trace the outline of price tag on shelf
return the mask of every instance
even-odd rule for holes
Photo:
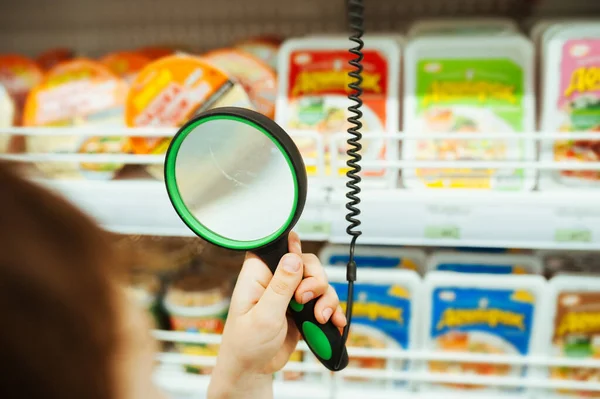
[[[563,244],[589,244],[594,243],[594,240],[598,238],[598,226],[600,226],[600,208],[593,206],[563,206],[556,209],[556,222],[554,232],[554,241]]]
[[[331,223],[327,221],[302,220],[301,220],[300,220],[297,225],[295,229],[300,235],[317,235],[324,234],[328,235],[331,230]]]
[[[459,240],[461,237],[461,232],[459,227],[454,225],[437,225],[435,226],[426,226],[424,234],[425,238],[430,239],[440,239]]]
[[[471,212],[471,209],[462,205],[450,204],[445,205],[433,204],[426,205],[427,218],[424,222],[424,236],[426,239],[439,240],[460,240],[462,231],[461,227],[468,218]]]
[[[586,229],[574,229],[560,228],[555,231],[555,236],[554,238],[556,242],[567,243],[567,242],[576,243],[588,243],[592,242],[592,232]]]

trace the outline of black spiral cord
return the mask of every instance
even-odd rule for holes
[[[363,103],[361,99],[362,91],[362,72],[363,68],[362,64],[363,56],[362,50],[364,45],[362,38],[364,31],[364,9],[363,0],[348,0],[347,6],[348,10],[349,24],[351,32],[350,41],[357,44],[348,51],[355,57],[348,62],[354,69],[347,74],[352,80],[348,85],[350,92],[348,97],[354,104],[348,107],[349,113],[353,114],[346,120],[352,125],[347,131],[350,137],[347,141],[349,148],[346,152],[348,156],[347,165],[349,169],[346,174],[348,180],[345,185],[349,190],[346,195],[348,201],[346,205],[347,212],[346,219],[349,223],[346,232],[351,238],[349,249],[349,260],[347,266],[347,273],[348,289],[346,311],[347,324],[343,330],[341,351],[343,352],[348,336],[351,324],[354,292],[354,283],[356,279],[357,269],[354,256],[356,240],[363,233],[356,229],[361,223],[358,217],[362,211],[357,207],[361,201],[358,196],[361,191],[359,184],[362,180],[358,173],[362,170],[359,164],[362,158],[360,152],[362,148],[360,141],[362,137],[360,130],[362,126],[361,118],[363,114],[360,109]]]

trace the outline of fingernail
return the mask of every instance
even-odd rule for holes
[[[302,253],[301,243],[299,240],[295,242],[295,246],[298,252]]]
[[[314,297],[314,293],[309,291],[302,294],[302,303],[305,304],[308,302]]]
[[[297,256],[291,255],[286,255],[283,259],[283,267],[286,271],[294,273],[298,271],[300,268],[300,263],[301,263]]]
[[[331,316],[333,312],[334,311],[330,308],[327,308],[323,310],[322,314],[325,321],[327,322]]]

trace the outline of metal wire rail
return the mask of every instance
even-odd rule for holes
[[[437,384],[446,383],[543,390],[555,389],[600,392],[600,382],[553,379],[548,377],[547,370],[551,367],[570,367],[596,369],[600,367],[600,359],[582,359],[555,357],[533,354],[525,356],[513,355],[487,355],[470,353],[406,350],[389,348],[383,349],[372,349],[348,347],[350,358],[370,358],[387,360],[388,365],[398,365],[383,369],[361,368],[350,368],[332,375],[315,361],[310,360],[310,352],[305,344],[300,343],[297,349],[304,352],[308,359],[303,362],[291,362],[282,370],[306,373],[307,377],[303,382],[282,382],[298,389],[303,384],[308,388],[317,385],[329,392],[328,398],[338,398],[340,384],[347,378],[356,377],[385,381]],[[458,363],[481,363],[519,367],[527,367],[528,371],[519,375],[487,375],[448,373],[434,373],[426,370],[426,361],[440,361]],[[221,337],[217,335],[162,331],[157,330],[152,333],[156,339],[168,342],[180,342],[204,344],[219,344]],[[208,356],[195,356],[176,353],[162,353],[157,355],[157,360],[164,365],[182,365],[189,364],[203,366],[213,366],[216,358]],[[366,385],[374,392],[397,393],[407,391],[407,387],[396,384],[374,386]],[[397,360],[410,361],[409,366]],[[481,394],[481,398],[488,397],[488,394]]]

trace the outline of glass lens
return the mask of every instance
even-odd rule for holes
[[[285,154],[269,135],[258,127],[242,120],[223,117],[206,121],[197,126],[184,138],[176,155],[175,168],[176,186],[182,201],[195,220],[207,229],[226,239],[243,242],[263,239],[286,227],[293,215],[297,204],[295,176]],[[195,232],[202,236],[202,231]]]

